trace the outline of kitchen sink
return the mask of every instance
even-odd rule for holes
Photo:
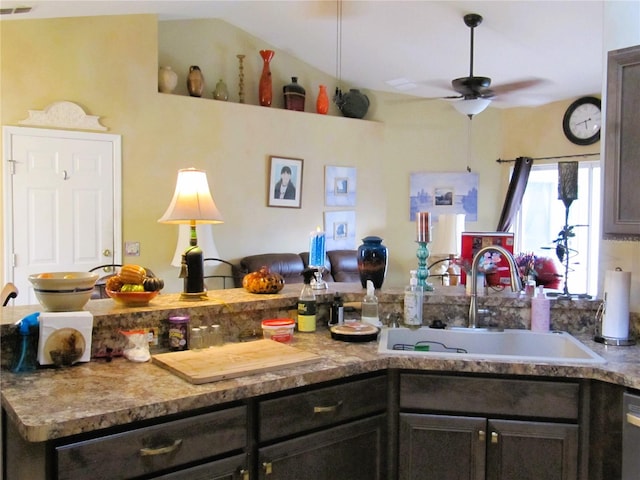
[[[597,364],[607,362],[567,332],[554,332],[544,333],[513,329],[501,330],[460,328],[440,329],[422,327],[418,329],[398,328],[384,328],[380,334],[378,352],[385,354],[398,354],[416,356],[430,356],[444,358],[485,359],[548,362],[566,362],[588,364]]]

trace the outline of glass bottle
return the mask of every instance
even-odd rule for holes
[[[220,79],[216,85],[215,89],[213,93],[213,98],[217,100],[226,101],[228,100],[229,96],[229,94],[227,86],[225,82],[221,79]]]
[[[316,332],[316,318],[317,308],[316,297],[310,283],[316,270],[312,269],[307,269],[303,272],[304,278],[304,284],[298,300],[297,308],[298,312],[298,332]]]
[[[411,328],[419,328],[422,324],[423,302],[423,287],[418,285],[417,272],[416,270],[412,270],[409,275],[411,275],[409,285],[405,288],[404,303],[404,323]]]
[[[304,111],[305,107],[306,90],[298,83],[298,77],[291,77],[292,83],[283,86],[284,104],[285,109],[295,111]]]
[[[198,350],[203,348],[203,340],[201,330],[198,326],[191,329],[190,342],[190,350]]]
[[[329,323],[331,326],[336,325],[342,325],[344,322],[344,304],[342,298],[339,293],[335,293],[333,301],[331,306],[330,315],[330,321]]]

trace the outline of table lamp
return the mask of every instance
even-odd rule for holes
[[[172,224],[190,224],[190,239],[188,248],[184,252],[182,257],[180,277],[184,279],[184,286],[181,299],[207,299],[204,285],[204,269],[202,249],[197,245],[197,238],[196,223],[223,223],[222,216],[217,208],[210,192],[205,170],[200,170],[193,168],[179,170],[174,195],[168,208],[158,222]]]

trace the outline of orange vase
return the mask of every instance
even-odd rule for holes
[[[322,114],[327,114],[329,109],[329,100],[325,84],[319,86],[319,91],[316,103],[316,109],[317,113]]]
[[[259,101],[261,106],[271,106],[272,100],[272,78],[270,68],[270,62],[275,53],[273,50],[260,50],[260,54],[263,60],[263,67],[259,85]]]

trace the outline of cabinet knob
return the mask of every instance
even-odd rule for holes
[[[485,442],[486,440],[486,432],[483,430],[479,430],[478,433],[478,437],[480,442]]]
[[[262,467],[263,465],[263,469],[266,475],[270,475],[272,472],[272,463],[270,462],[263,462]]]
[[[248,470],[240,467],[237,472],[241,479],[242,480],[248,480],[250,479],[249,472]]]
[[[177,439],[172,444],[163,447],[153,448],[140,448],[139,452],[141,456],[151,456],[162,455],[166,454],[171,453],[178,449],[182,443],[182,439]]]
[[[499,434],[496,432],[491,432],[491,443],[493,444],[497,444],[499,440]]]

